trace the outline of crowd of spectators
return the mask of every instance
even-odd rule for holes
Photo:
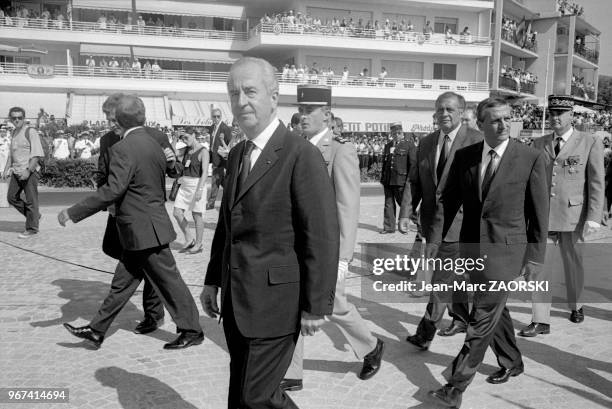
[[[293,10],[269,15],[265,14],[260,20],[264,31],[274,32],[278,29],[291,33],[315,33],[327,35],[334,35],[367,38],[379,38],[387,40],[409,41],[422,43],[431,40],[434,34],[434,29],[430,21],[427,21],[421,30],[417,31],[411,20],[395,20],[385,19],[385,21],[371,20],[366,21],[362,18],[355,19],[351,16],[327,18],[323,20],[319,17],[299,12],[294,14]],[[446,26],[444,32],[440,33],[440,39],[447,43],[456,43],[469,44],[474,42],[472,35],[467,26],[461,33],[454,32],[450,26]]]
[[[591,130],[600,129],[606,131],[612,131],[612,112],[603,110],[597,111],[574,112],[573,123],[577,128]],[[512,111],[512,117],[514,121],[523,121],[523,129],[542,129],[542,124],[543,108],[537,104],[527,103],[523,103],[514,105]],[[544,120],[548,121],[547,116]],[[547,125],[545,128],[549,128]]]
[[[584,12],[584,8],[576,3],[571,2],[568,0],[557,0],[557,9],[561,14],[562,16],[569,15],[574,15],[581,16]]]
[[[21,28],[25,27],[63,29],[66,28],[66,18],[63,14],[60,9],[52,9],[51,12],[48,8],[44,8],[42,13],[35,9],[28,8],[23,5],[19,5],[15,7],[8,6],[4,9],[0,8],[0,25],[11,26]]]
[[[130,61],[128,58],[106,57],[102,57],[97,60],[92,55],[85,59],[85,65],[89,74],[93,76],[99,74],[103,76],[131,77],[136,78],[140,77],[149,78],[161,78],[162,69],[157,60],[144,60],[143,64],[140,59],[135,58]]]
[[[501,35],[503,40],[514,43],[522,48],[525,48],[534,52],[537,52],[537,31],[532,30],[530,25],[523,27],[527,24],[525,20],[521,23],[516,23],[518,22],[514,19],[505,15],[502,19]]]
[[[305,64],[301,64],[297,66],[293,64],[286,64],[282,67],[278,68],[281,82],[288,82],[302,84],[306,83],[324,85],[352,85],[375,86],[392,86],[396,85],[395,81],[391,81],[387,80],[388,72],[385,67],[381,67],[380,73],[376,76],[370,75],[369,69],[365,67],[360,71],[358,75],[351,75],[347,66],[343,67],[342,73],[336,73],[331,66],[325,67],[318,67],[317,62],[313,62],[311,66]]]
[[[509,67],[506,65],[502,65],[500,72],[500,76],[507,79],[512,86],[509,88],[513,88],[519,92],[524,91],[522,92],[534,93],[534,86],[538,83],[538,79],[536,75],[526,70],[519,68]],[[508,84],[500,84],[504,86],[508,86]]]

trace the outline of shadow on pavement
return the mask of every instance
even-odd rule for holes
[[[375,232],[379,232],[380,228],[375,225],[368,224],[364,223],[359,223],[358,226],[358,228]]]
[[[81,319],[89,322],[97,312],[109,290],[109,283],[97,281],[90,281],[71,279],[59,279],[51,282],[61,289],[57,296],[70,300],[61,307],[62,316],[51,320],[33,322],[29,324],[34,327],[47,327],[59,325]],[[143,318],[143,314],[132,302],[128,302],[119,314],[105,336],[106,340],[118,330],[122,329],[131,332],[138,322]],[[161,341],[168,342],[177,337],[172,333],[162,329],[143,336],[150,336]],[[77,343],[59,343],[58,345],[71,348],[83,346],[82,342]],[[74,339],[71,335],[66,332],[67,338]]]
[[[95,373],[95,378],[104,386],[115,388],[117,390],[118,400],[122,408],[127,409],[156,408],[179,409],[197,409],[196,406],[184,400],[178,392],[168,385],[155,378],[137,373],[129,372],[121,368],[112,366],[98,369]]]

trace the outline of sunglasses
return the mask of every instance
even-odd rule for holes
[[[13,121],[22,120],[25,118],[22,116],[10,116],[10,120]]]
[[[215,118],[219,118],[222,116],[218,115],[214,115],[211,117]]]

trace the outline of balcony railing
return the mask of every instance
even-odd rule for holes
[[[484,82],[467,82],[447,80],[408,79],[388,78],[383,80],[367,77],[351,77],[344,79],[340,76],[318,76],[308,75],[292,78],[288,78],[278,74],[278,81],[283,84],[325,84],[333,87],[366,88],[380,89],[382,92],[393,89],[470,92],[485,92],[489,90],[488,83]],[[122,78],[149,81],[161,80],[182,81],[227,82],[229,73],[223,72],[164,70],[157,72],[141,70],[79,66],[54,65],[52,71],[45,71],[45,76],[104,78]],[[29,66],[25,64],[5,63],[0,65],[0,75],[24,75],[37,76],[36,68],[41,66]]]
[[[577,44],[575,44],[574,47],[574,51],[581,56],[591,62],[595,64],[598,64],[599,54],[599,52],[595,50],[590,49],[585,46]]]
[[[102,24],[95,22],[88,22],[57,20],[11,18],[11,25],[7,24],[7,20],[3,21],[0,18],[0,28],[15,28],[27,30],[57,30],[81,32],[93,32],[103,34],[138,35],[143,36],[186,38],[232,40],[237,40],[246,41],[248,32],[240,32],[213,30],[149,26],[140,27],[135,24],[130,25],[122,24],[112,24],[108,23]]]
[[[479,36],[454,34],[448,37],[444,34],[424,34],[421,32],[411,31],[407,32],[378,30],[371,29],[339,27],[317,26],[311,26],[300,24],[274,23],[262,23],[250,30],[250,36],[260,33],[272,33],[278,35],[311,35],[325,37],[353,38],[399,42],[408,42],[422,44],[426,43],[433,44],[458,45],[474,45],[479,46],[490,45],[491,41],[489,37],[483,37]]]
[[[508,89],[519,92],[535,95],[535,83],[531,82],[518,81],[518,83],[515,79],[505,76],[499,76],[499,86],[503,88]]]

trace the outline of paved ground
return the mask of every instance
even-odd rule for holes
[[[14,209],[0,209],[0,387],[64,387],[70,389],[70,405],[23,404],[13,405],[0,403],[0,407],[117,408],[135,409],[140,408],[225,408],[228,377],[228,359],[222,328],[202,314],[201,319],[207,338],[203,345],[176,352],[162,350],[162,344],[174,338],[174,325],[168,317],[161,330],[145,336],[132,334],[131,330],[142,316],[140,294],[136,294],[115,322],[100,350],[92,351],[62,328],[63,321],[84,326],[96,310],[107,291],[115,263],[99,251],[106,214],[99,214],[76,225],[61,229],[56,220],[58,205],[42,208],[41,234],[25,242],[16,236],[23,228],[23,219]],[[363,382],[356,377],[360,367],[337,329],[327,323],[323,332],[306,341],[305,390],[291,394],[301,408],[435,408],[426,397],[427,391],[438,388],[443,382],[441,373],[462,346],[462,337],[436,338],[428,352],[418,352],[404,341],[408,332],[413,333],[424,310],[423,302],[377,302],[360,299],[360,282],[368,284],[372,277],[365,268],[352,267],[348,283],[351,297],[367,320],[373,332],[386,342],[383,368],[373,379]],[[598,303],[585,306],[586,320],[582,325],[571,324],[562,303],[552,310],[552,335],[517,340],[525,359],[526,373],[503,385],[494,386],[485,383],[485,376],[497,368],[493,355],[488,353],[484,364],[464,397],[463,408],[612,408],[612,304]],[[208,258],[208,252],[217,215],[217,210],[206,213],[205,253],[197,255],[175,254],[180,269],[194,296],[198,299]],[[382,197],[363,197],[358,241],[366,242],[408,243],[413,235],[379,235],[375,232],[382,223]],[[530,305],[514,299],[510,306],[516,327],[530,322]],[[612,231],[606,229],[598,235],[596,242],[612,243]]]

